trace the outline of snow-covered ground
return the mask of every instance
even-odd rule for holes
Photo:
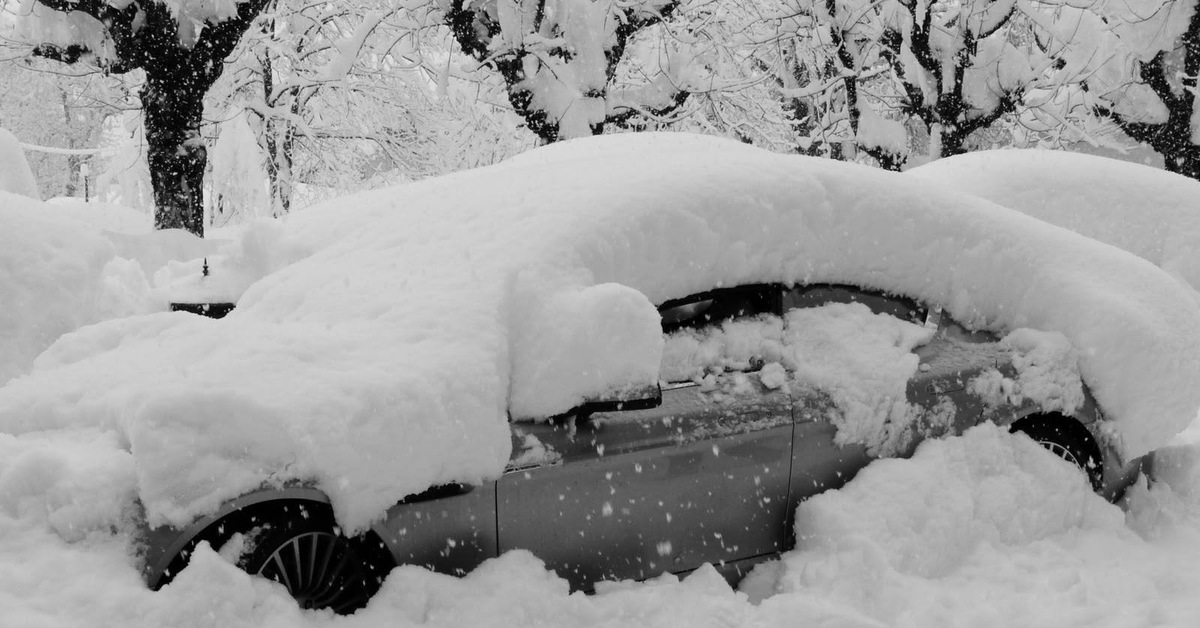
[[[0,192],[0,317],[0,502],[0,626],[791,626],[1195,626],[1200,613],[1200,424],[1154,455],[1154,483],[1142,481],[1119,507],[1095,497],[1080,473],[1027,440],[984,425],[961,437],[923,444],[912,459],[875,462],[846,488],[811,499],[797,512],[799,548],[757,571],[734,592],[709,568],[679,579],[605,585],[595,597],[576,594],[528,553],[512,551],[460,579],[400,566],[368,607],[350,618],[298,609],[280,586],[248,576],[207,548],[163,591],[145,589],[130,538],[135,497],[159,520],[184,521],[249,486],[296,477],[320,479],[350,526],[363,524],[380,505],[431,482],[494,475],[509,455],[504,410],[529,415],[559,411],[595,393],[657,376],[663,349],[653,302],[724,284],[759,281],[854,281],[940,301],[960,320],[1000,331],[1033,326],[1074,343],[1081,372],[1135,452],[1160,446],[1196,416],[1200,386],[1200,314],[1189,287],[1131,255],[1001,208],[895,175],[834,163],[772,156],[732,143],[662,137],[611,139],[541,149],[499,167],[326,203],[278,224],[260,223],[213,243],[168,233],[106,232],[101,225],[130,218],[119,208],[44,204]],[[160,311],[180,294],[198,298],[238,298],[239,310],[221,322]],[[605,367],[580,376],[580,354]],[[201,256],[209,256],[212,280],[200,275]],[[615,352],[610,345],[651,347],[649,351]]]

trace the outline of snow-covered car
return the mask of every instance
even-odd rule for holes
[[[1193,421],[1200,406],[1200,308],[1180,284],[1146,260],[997,205],[905,176],[839,162],[772,154],[733,142],[687,135],[642,134],[588,139],[545,147],[496,166],[338,200],[297,213],[286,224],[251,229],[233,254],[211,259],[212,276],[260,274],[222,320],[172,312],[108,321],[66,335],[40,356],[33,372],[0,388],[0,428],[15,436],[76,431],[75,447],[103,449],[112,476],[100,485],[93,465],[63,461],[53,504],[136,502],[138,511],[54,507],[49,525],[78,534],[104,526],[141,532],[141,562],[151,587],[174,578],[200,541],[251,571],[279,581],[305,606],[360,607],[394,564],[416,564],[457,574],[510,549],[527,548],[580,590],[604,579],[645,578],[716,562],[732,578],[803,539],[791,524],[798,501],[841,484],[875,457],[907,455],[922,441],[988,420],[1023,431],[1083,469],[1080,477],[1111,498],[1129,481],[1139,459]]]
[[[800,284],[723,287],[660,305],[666,337],[661,389],[642,397],[625,392],[609,401],[593,401],[543,421],[512,424],[513,454],[501,478],[478,485],[449,484],[406,498],[358,538],[342,536],[327,497],[311,486],[271,488],[241,496],[186,528],[162,528],[149,532],[145,568],[150,586],[160,586],[182,567],[198,542],[224,548],[233,538],[240,567],[283,583],[302,606],[349,611],[364,605],[394,564],[412,564],[460,576],[499,554],[516,549],[531,550],[576,589],[589,590],[602,580],[646,579],[664,572],[682,573],[710,563],[735,584],[755,565],[794,547],[793,515],[800,500],[843,485],[876,456],[908,455],[922,439],[960,432],[985,420],[1026,434],[1077,466],[1095,489],[1113,498],[1138,471],[1088,431],[1101,428],[1102,416],[1065,359],[1072,357],[1054,338],[1027,337],[1024,341],[1058,354],[1032,356],[1029,347],[970,330],[911,299],[845,285]],[[1060,387],[1037,402],[1017,390],[1036,386]],[[1066,370],[1048,378],[1040,369],[1050,366]],[[838,371],[796,375],[797,370]]]

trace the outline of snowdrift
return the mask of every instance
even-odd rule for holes
[[[111,241],[97,229],[59,215],[48,206],[23,196],[0,191],[0,384],[27,371],[36,357],[62,335],[85,325],[134,313],[153,311],[149,287],[137,263],[120,256]]]
[[[95,441],[96,457],[113,458],[112,447],[128,451],[134,473],[114,474],[120,487],[138,495],[151,522],[182,524],[250,488],[294,480],[315,481],[332,498],[340,520],[351,530],[364,528],[392,502],[435,483],[475,481],[500,474],[511,451],[507,421],[558,413],[607,390],[653,383],[658,374],[663,344],[654,303],[723,285],[764,282],[838,282],[897,292],[941,304],[958,320],[993,331],[1029,328],[1063,333],[1080,354],[1080,371],[1111,421],[1113,436],[1130,457],[1159,446],[1195,418],[1200,399],[1200,310],[1176,281],[1143,259],[980,199],[943,190],[920,179],[844,163],[772,154],[733,142],[687,135],[640,134],[580,140],[537,150],[500,165],[332,201],[294,215],[278,228],[253,230],[240,249],[274,252],[251,257],[261,278],[242,293],[237,310],[220,322],[169,312],[113,320],[66,334],[38,358],[33,372],[0,388],[0,427],[15,448],[38,432],[111,434]],[[59,487],[89,487],[85,466],[64,460]],[[213,260],[215,273],[234,272],[238,260]],[[102,526],[95,516],[79,524]]]

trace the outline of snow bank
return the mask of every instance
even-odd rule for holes
[[[1078,352],[1081,372],[1115,426],[1127,454],[1136,456],[1160,445],[1194,418],[1200,403],[1200,310],[1170,277],[1138,258],[987,202],[940,191],[913,177],[817,159],[773,155],[735,142],[683,135],[641,134],[587,139],[539,149],[498,166],[339,199],[294,215],[260,246],[279,253],[258,258],[248,275],[266,274],[242,294],[237,311],[221,321],[166,314],[112,321],[67,334],[42,356],[34,372],[0,389],[0,429],[15,435],[52,430],[110,430],[135,458],[138,490],[150,521],[183,523],[249,488],[296,479],[315,480],[331,497],[342,524],[360,530],[395,500],[433,484],[496,477],[510,454],[508,420],[559,413],[605,390],[653,384],[662,356],[654,303],[727,284],[800,281],[854,283],[943,303],[956,319],[991,329],[1029,328],[1061,332]],[[239,265],[231,259],[213,261],[221,269]]]
[[[1198,519],[1175,520],[1177,535],[1150,541],[1129,530],[1124,512],[1093,494],[1078,470],[1050,455],[1027,438],[1007,434],[1000,428],[983,424],[961,437],[923,443],[911,460],[879,460],[864,470],[845,488],[813,497],[797,509],[798,548],[778,563],[763,565],[741,588],[765,606],[816,597],[833,606],[853,608],[874,622],[853,625],[921,626],[938,625],[1041,626],[1099,626],[1192,625],[1200,616],[1200,607],[1188,594],[1200,581],[1192,557],[1200,537],[1195,532]],[[1131,506],[1130,519],[1143,516],[1162,505],[1143,500]]]
[[[143,235],[153,231],[154,218],[151,214],[120,205],[94,201],[86,201],[78,198],[59,197],[46,200],[46,210],[51,213],[85,223],[105,232],[132,235]]]
[[[41,199],[36,179],[26,159],[19,141],[12,133],[0,127],[0,192],[7,192],[21,195],[35,199]]]
[[[909,171],[910,175],[989,200],[1128,251],[1147,259],[1200,291],[1200,182],[1155,168],[1114,159],[1069,152],[1038,150],[998,150],[976,152],[942,159]]]
[[[35,357],[63,334],[93,322],[154,309],[145,278],[137,264],[119,256],[111,242],[98,229],[55,215],[48,206],[21,196],[0,192],[0,355],[0,383],[28,371]]]

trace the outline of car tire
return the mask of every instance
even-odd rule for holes
[[[1056,455],[1078,467],[1088,479],[1093,489],[1098,492],[1103,489],[1103,460],[1100,448],[1086,427],[1073,418],[1058,414],[1036,415],[1017,420],[1010,427],[1010,432],[1024,434]]]
[[[363,607],[378,590],[393,566],[391,558],[374,535],[352,538],[345,537],[338,528],[329,505],[318,503],[302,503],[280,510],[276,517],[260,518],[260,523],[246,534],[246,546],[238,561],[238,566],[251,574],[271,579],[285,586],[301,607],[308,609],[331,609],[340,614],[349,614]]]
[[[225,554],[227,545],[240,537],[239,546],[231,548],[238,566],[249,573],[281,582],[302,608],[329,608],[340,614],[349,614],[364,606],[377,591],[395,563],[390,553],[376,534],[369,532],[357,537],[349,538],[342,534],[335,521],[331,507],[326,503],[308,500],[284,499],[258,503],[238,509],[209,524],[178,551],[158,581],[150,585],[156,590],[170,582],[187,564],[196,546],[203,541]]]

